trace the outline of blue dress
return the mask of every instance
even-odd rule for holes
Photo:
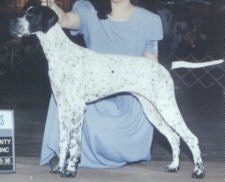
[[[144,161],[149,162],[151,158],[150,150],[152,142],[153,132],[153,128],[143,113],[142,108],[138,100],[131,95],[123,93],[88,105],[85,113],[82,136],[81,149],[81,160],[78,167],[101,168],[118,168],[130,162]],[[83,34],[87,47],[100,53],[121,54],[136,56],[142,56],[144,51],[154,54],[158,54],[154,48],[154,42],[162,39],[162,27],[160,17],[142,8],[136,7],[133,14],[128,20],[121,22],[116,22],[109,19],[103,20],[99,20],[95,10],[89,1],[81,0],[77,0],[72,10],[79,14],[80,18],[80,26],[78,30],[71,31],[71,35],[75,35],[79,33]],[[59,136],[58,113],[56,104],[53,96],[51,96],[47,117],[44,134],[41,155],[40,165],[47,164],[54,155],[58,155],[59,151],[58,146]]]

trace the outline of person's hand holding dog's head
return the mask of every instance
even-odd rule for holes
[[[51,7],[55,2],[55,0],[39,0],[41,1],[41,5],[44,6],[46,6]]]

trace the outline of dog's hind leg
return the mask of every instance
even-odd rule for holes
[[[137,97],[141,104],[143,108],[143,110],[146,115],[146,116],[151,123],[167,138],[171,146],[173,159],[172,163],[166,166],[165,171],[170,172],[178,172],[179,168],[179,163],[180,145],[180,138],[167,124],[156,109],[149,100],[145,99],[145,98],[138,95],[134,95]]]
[[[193,172],[192,175],[193,178],[203,178],[205,174],[203,162],[202,161],[200,149],[198,145],[198,140],[196,136],[192,133],[185,123],[177,105],[175,96],[173,92],[168,90],[167,94],[162,94],[163,96],[161,97],[159,102],[154,103],[154,105],[157,109],[168,125],[183,139],[188,146],[192,153],[195,167]]]

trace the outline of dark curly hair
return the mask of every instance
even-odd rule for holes
[[[111,14],[112,9],[111,4],[111,0],[90,0],[90,1],[93,5],[95,8],[97,12],[98,18],[101,19],[107,19],[107,16],[110,12]],[[131,0],[131,3],[135,5],[136,5],[138,0]]]

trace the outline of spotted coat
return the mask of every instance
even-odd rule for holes
[[[86,104],[109,95],[121,92],[128,92],[136,96],[142,105],[143,110],[147,117],[160,132],[166,136],[171,146],[173,153],[173,162],[167,166],[165,170],[171,172],[178,171],[179,165],[180,141],[180,137],[184,140],[192,152],[195,166],[193,173],[194,177],[202,176],[204,172],[204,168],[200,154],[197,137],[188,129],[182,117],[177,105],[174,93],[174,86],[173,81],[168,71],[156,61],[143,58],[117,55],[99,54],[91,50],[79,46],[70,41],[64,33],[59,24],[55,24],[47,33],[38,32],[37,35],[40,41],[49,64],[49,74],[51,85],[57,104],[59,112],[60,139],[59,146],[60,152],[59,159],[59,163],[56,170],[67,175],[75,175],[80,156],[80,148],[83,116]]]

